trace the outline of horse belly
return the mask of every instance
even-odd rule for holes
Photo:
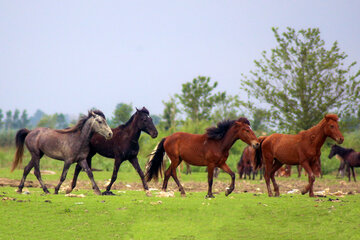
[[[275,158],[279,161],[284,164],[292,165],[296,165],[299,164],[299,157],[296,148],[293,147],[288,145],[281,144],[275,148],[274,151],[274,158]]]

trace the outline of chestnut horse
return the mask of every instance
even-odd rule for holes
[[[302,192],[302,194],[309,192],[309,197],[314,197],[313,188],[313,184],[315,180],[314,173],[317,177],[320,173],[321,168],[320,163],[321,148],[328,136],[340,144],[345,140],[339,129],[338,122],[338,116],[335,114],[327,114],[317,125],[307,130],[302,131],[296,135],[280,134],[276,133],[264,138],[261,142],[260,147],[256,152],[257,158],[257,165],[261,165],[262,162],[265,166],[265,179],[269,196],[273,196],[270,186],[270,178],[274,186],[275,196],[279,196],[279,188],[275,180],[274,174],[283,164],[296,165],[300,165],[304,168],[308,175],[309,183]]]
[[[229,151],[233,144],[239,139],[256,148],[259,146],[258,140],[251,128],[248,120],[242,117],[237,120],[225,120],[217,124],[217,127],[212,127],[207,129],[205,134],[192,134],[181,132],[175,133],[161,140],[156,150],[148,164],[146,175],[147,181],[158,178],[159,171],[161,171],[163,162],[163,157],[165,152],[171,160],[171,164],[166,171],[162,188],[163,191],[166,191],[169,178],[172,176],[180,190],[182,196],[185,196],[185,192],[176,175],[176,169],[182,160],[192,165],[201,166],[207,166],[208,170],[208,193],[206,197],[213,198],[212,188],[214,168],[217,167],[221,168],[231,176],[232,182],[226,192],[226,196],[230,194],[234,189],[235,179],[235,175],[225,162],[229,155]]]
[[[116,128],[112,129],[114,135],[112,139],[105,141],[99,134],[95,134],[90,141],[90,151],[87,157],[87,163],[91,168],[92,157],[97,153],[105,157],[114,159],[114,167],[112,177],[110,183],[106,186],[106,191],[101,194],[106,195],[114,195],[110,190],[117,177],[120,166],[125,160],[129,160],[129,161],[138,173],[142,181],[144,189],[149,197],[151,195],[149,188],[144,178],[144,174],[139,165],[137,156],[139,151],[139,144],[138,142],[142,131],[148,134],[153,138],[156,138],[158,134],[156,127],[153,123],[152,119],[149,115],[149,111],[144,107],[140,110],[136,109],[136,111],[126,123],[121,125]],[[66,192],[69,193],[75,188],[78,175],[82,169],[79,163],[76,167],[71,185]]]
[[[86,172],[92,183],[93,188],[96,194],[100,195],[101,193],[94,180],[92,172],[86,161],[86,158],[90,150],[90,140],[94,133],[99,133],[102,138],[110,139],[113,135],[111,130],[106,121],[104,114],[100,110],[89,111],[88,116],[83,116],[74,127],[60,130],[56,130],[48,128],[37,128],[33,130],[21,129],[16,133],[16,152],[11,171],[12,171],[22,162],[24,143],[25,143],[31,155],[31,160],[24,169],[23,176],[16,192],[21,193],[24,186],[25,180],[28,174],[33,167],[35,168],[34,173],[38,180],[44,192],[49,194],[49,192],[42,180],[39,168],[40,160],[44,154],[49,157],[58,160],[64,161],[64,166],[60,181],[55,188],[55,194],[57,194],[61,185],[65,179],[69,168],[72,163],[78,163]]]
[[[334,155],[339,155],[343,160],[339,168],[339,172],[343,170],[345,166],[347,166],[347,170],[349,182],[351,181],[350,170],[351,169],[354,180],[356,182],[355,172],[354,171],[354,167],[360,167],[360,153],[355,151],[354,149],[344,148],[339,146],[335,144],[331,148],[331,150],[328,157],[331,159]]]
[[[245,147],[240,158],[240,160],[237,165],[237,169],[239,174],[239,180],[240,178],[241,180],[244,173],[244,178],[245,180],[247,175],[251,180],[251,173],[255,173],[254,169],[252,165],[252,162],[254,162],[255,154],[255,149],[250,146],[246,146],[248,147]],[[253,179],[254,181],[255,174],[253,174]]]

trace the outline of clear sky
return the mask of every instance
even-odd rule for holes
[[[162,100],[168,100],[170,95],[180,93],[182,84],[200,75],[208,76],[219,83],[218,90],[246,97],[240,89],[241,73],[248,74],[254,67],[253,60],[260,59],[262,50],[270,50],[276,43],[270,27],[278,27],[281,32],[289,26],[298,30],[302,28],[319,27],[322,39],[329,45],[338,40],[340,49],[348,54],[349,61],[358,61],[360,57],[360,1],[305,0],[299,1],[193,1],[20,1],[0,0],[0,107],[3,111],[26,108],[31,116],[38,108],[49,114],[58,113],[68,113],[74,115],[85,112],[92,107],[97,107],[110,117],[118,102],[131,103],[138,108],[145,105],[152,114],[161,114],[163,110]]]

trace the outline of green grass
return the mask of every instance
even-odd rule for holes
[[[226,198],[223,194],[217,195],[215,199],[208,200],[204,199],[205,192],[189,193],[186,198],[181,198],[177,192],[175,198],[145,197],[144,192],[128,191],[120,193],[116,196],[96,196],[90,191],[80,191],[76,193],[85,193],[86,198],[70,198],[63,195],[44,195],[40,189],[31,189],[31,195],[16,194],[13,187],[0,187],[1,198],[10,197],[17,200],[1,200],[0,205],[0,239],[340,239],[358,239],[360,208],[360,195],[342,197],[339,202],[332,202],[325,198],[319,200],[299,195],[283,195],[279,198],[270,198],[263,194],[255,196],[249,193],[233,194]]]

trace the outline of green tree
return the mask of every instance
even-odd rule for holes
[[[240,117],[241,113],[240,111],[239,113],[240,102],[237,96],[228,95],[226,92],[219,92],[215,95],[214,104],[215,102],[214,111],[211,118],[215,123],[221,121],[225,119],[236,119]]]
[[[2,109],[0,109],[0,128],[1,130],[4,124],[3,119],[4,115],[3,114]]]
[[[131,116],[132,111],[133,113],[133,108],[132,104],[120,103],[116,106],[114,113],[114,115],[111,121],[111,125],[114,127],[127,122]]]
[[[61,114],[56,114],[56,128],[59,129],[63,129],[67,127],[68,125],[66,121],[65,116],[64,114],[60,113]]]
[[[158,125],[161,121],[161,117],[157,115],[153,114],[151,114],[150,117],[151,117],[154,124],[154,125]]]
[[[12,123],[12,127],[13,129],[17,129],[20,128],[21,123],[20,116],[20,111],[17,109],[15,109],[13,116]]]
[[[306,30],[301,30],[297,32],[291,28],[287,28],[287,31],[280,34],[277,28],[272,28],[273,32],[275,36],[278,46],[272,50],[269,57],[264,50],[261,60],[255,60],[255,70],[250,72],[249,76],[245,76],[241,84],[241,88],[246,91],[249,97],[255,98],[262,102],[266,102],[268,105],[262,109],[269,115],[269,121],[273,126],[277,126],[281,129],[291,132],[296,132],[303,129],[308,129],[319,121],[327,112],[334,112],[340,115],[355,111],[355,109],[359,102],[359,80],[360,70],[354,74],[352,69],[356,62],[351,63],[348,67],[344,62],[347,57],[346,53],[340,52],[337,41],[333,43],[330,49],[325,49],[325,42],[320,37],[320,31],[316,28],[310,28]],[[252,99],[250,99],[247,106],[254,112],[258,108],[254,107],[259,104]]]
[[[12,127],[12,111],[10,110],[6,112],[5,124],[5,128],[6,130],[10,130]]]
[[[213,93],[213,91],[217,86],[217,82],[211,85],[209,77],[199,76],[198,78],[194,78],[192,82],[188,82],[182,85],[182,93],[179,95],[178,93],[176,96],[180,101],[184,108],[184,110],[188,117],[196,123],[197,123],[201,120],[210,120],[211,112],[215,102],[216,98]]]
[[[20,118],[20,124],[19,128],[26,128],[29,124],[30,121],[28,117],[27,110],[23,110],[23,111]]]
[[[40,120],[37,125],[37,127],[46,127],[55,129],[56,128],[57,120],[57,114],[49,115],[45,114]]]
[[[180,111],[177,105],[178,105],[176,98],[173,97],[172,96],[168,102],[162,101],[162,102],[165,106],[162,117],[165,121],[164,126],[165,130],[171,130],[171,132],[175,132],[176,126],[176,119],[179,112],[180,114]]]

